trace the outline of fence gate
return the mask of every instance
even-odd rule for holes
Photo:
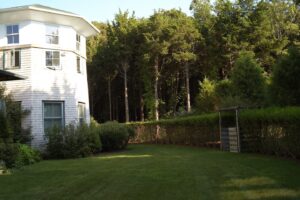
[[[220,142],[221,142],[220,146],[221,150],[226,151],[232,152],[239,153],[241,149],[240,144],[240,138],[239,123],[238,119],[239,113],[239,107],[231,107],[233,108],[228,108],[220,109],[219,112],[219,118],[220,138]],[[222,112],[226,112],[226,115],[222,117]]]

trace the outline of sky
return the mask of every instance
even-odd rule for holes
[[[40,4],[72,12],[81,15],[89,21],[100,21],[104,22],[113,20],[115,14],[121,9],[122,11],[129,10],[130,12],[135,11],[135,16],[140,18],[141,17],[147,17],[151,15],[155,10],[162,9],[180,8],[181,10],[189,15],[191,14],[189,7],[192,0],[38,0],[0,0],[0,8],[5,8],[24,5],[36,4]]]

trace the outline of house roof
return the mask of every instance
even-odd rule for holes
[[[50,23],[59,24],[73,27],[76,31],[87,37],[97,34],[99,31],[95,26],[82,17],[74,13],[37,4],[29,5],[0,9],[0,22],[5,24],[10,23],[16,23],[22,21],[30,20],[43,22]]]
[[[4,81],[19,80],[23,80],[26,78],[24,77],[7,71],[1,70],[0,71],[0,81]]]

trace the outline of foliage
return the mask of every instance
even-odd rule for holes
[[[300,127],[300,107],[289,107],[287,108],[276,108],[258,109],[242,110],[239,117],[241,138],[241,146],[242,152],[253,152],[267,154],[274,154],[280,156],[290,157],[298,159],[300,158],[300,152],[299,145],[300,139],[299,135]],[[205,114],[164,120],[135,123],[131,123],[130,126],[134,127],[136,132],[136,137],[131,142],[144,143],[180,144],[189,145],[210,146],[217,147],[220,139],[219,126],[219,118],[217,113]],[[230,115],[222,114],[222,121],[225,122],[232,117]]]
[[[261,67],[257,64],[254,58],[254,54],[251,52],[243,52],[237,60],[233,69],[230,79],[232,83],[233,94],[237,96],[247,104],[254,105],[259,105],[263,102],[265,90],[265,81],[262,73],[263,71]]]
[[[300,145],[299,147],[300,137],[299,133],[300,129],[300,107],[288,107],[286,108],[273,108],[252,110],[248,110],[241,112],[240,117],[240,122],[242,138],[242,150],[246,152],[253,152],[269,154],[273,154],[278,156],[282,156],[295,158],[300,159]]]
[[[101,148],[101,144],[97,130],[97,128],[93,124],[89,126],[84,124],[78,127],[72,124],[68,125],[62,130],[57,127],[53,127],[52,129],[48,130],[45,136],[47,140],[46,149],[46,157],[51,158],[68,158],[85,157],[90,155],[94,153],[100,152]]]
[[[18,148],[19,150],[17,157],[16,156],[15,167],[19,168],[25,165],[35,164],[34,163],[41,161],[41,156],[39,151],[34,149],[27,145],[23,144],[19,144]]]
[[[6,168],[19,168],[23,166],[33,164],[41,160],[40,153],[36,150],[32,149],[30,146],[23,144],[8,142],[0,142],[0,161],[2,160],[4,163]]]
[[[270,92],[274,103],[283,106],[300,106],[300,81],[299,77],[300,71],[300,52],[299,48],[294,47],[289,49],[288,55],[282,57],[282,59],[275,65],[273,74],[272,75],[271,90]]]
[[[99,133],[101,140],[103,148],[103,151],[109,151],[118,150],[126,148],[127,145],[130,138],[134,136],[134,131],[129,127],[124,124],[120,124],[116,122],[106,122],[108,123],[101,124],[99,128]]]
[[[196,98],[196,102],[197,110],[200,112],[210,112],[215,111],[217,110],[217,106],[218,102],[216,91],[215,93],[216,83],[213,81],[211,81],[207,78],[206,78],[201,82],[199,84],[199,91],[200,91],[197,97]]]
[[[173,116],[184,108],[188,111],[197,104],[196,99],[199,92],[199,81],[203,81],[204,77],[216,82],[216,90],[218,90],[219,81],[230,80],[230,85],[236,87],[235,83],[231,84],[232,80],[231,75],[236,67],[240,55],[247,50],[254,53],[249,60],[249,66],[260,66],[265,77],[269,77],[272,72],[272,67],[282,55],[286,54],[289,47],[295,45],[299,45],[300,33],[299,29],[300,19],[299,5],[291,0],[258,1],[250,0],[217,0],[213,2],[208,0],[193,0],[191,4],[192,18],[181,11],[176,9],[155,11],[150,17],[139,19],[127,12],[119,12],[113,21],[101,26],[101,42],[95,43],[93,38],[88,43],[94,50],[89,52],[94,55],[88,64],[91,106],[92,113],[98,121],[104,122],[109,120],[126,121],[132,121],[157,119],[163,116]],[[227,95],[216,93],[218,97],[218,106],[223,107],[229,105],[251,105],[255,106],[265,104],[263,98],[266,91],[260,87],[256,87],[260,82],[252,81],[255,87],[251,87],[249,92],[245,87],[251,83],[244,84],[238,90],[231,88]],[[126,95],[125,83],[127,83],[128,94]],[[125,67],[126,71],[122,70],[122,62]],[[126,72],[127,81],[124,81]],[[239,94],[234,94],[235,90]]]

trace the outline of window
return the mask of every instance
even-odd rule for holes
[[[43,102],[43,108],[44,126],[44,131],[47,131],[48,129],[53,127],[56,126],[59,128],[63,128],[64,126],[64,102],[54,101],[47,101]]]
[[[19,25],[9,25],[7,26],[6,27],[6,31],[8,44],[14,44],[19,43]]]
[[[80,73],[81,73],[81,65],[80,58],[78,55],[76,60],[77,68],[77,72]]]
[[[11,50],[7,50],[3,51],[2,64],[4,69],[11,69],[20,68],[20,50],[18,49],[13,49]]]
[[[85,121],[85,103],[79,102],[78,105],[78,117],[79,123],[80,125],[84,123]]]
[[[80,50],[81,42],[80,35],[78,34],[76,34],[76,50],[79,51]]]
[[[58,51],[46,51],[46,66],[49,67],[56,67],[53,69],[55,69],[60,66],[60,52]]]
[[[50,25],[46,26],[46,43],[51,44],[58,44],[59,42],[59,34],[58,27],[56,26],[48,26]]]

